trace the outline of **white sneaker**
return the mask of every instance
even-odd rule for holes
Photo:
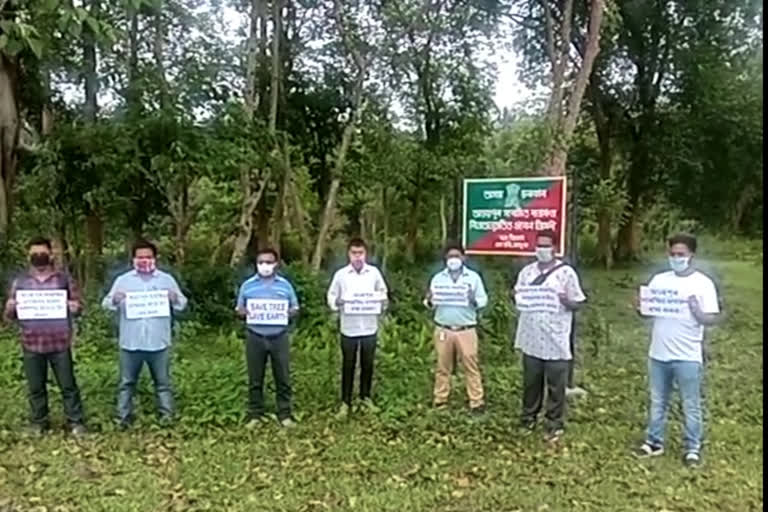
[[[566,390],[566,396],[569,397],[582,397],[587,395],[589,393],[584,389],[583,388],[576,386],[578,387],[568,388]]]

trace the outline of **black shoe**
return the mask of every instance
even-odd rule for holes
[[[693,468],[700,466],[701,462],[701,458],[699,453],[695,452],[689,452],[685,454],[683,461],[685,466]]]
[[[534,432],[538,423],[534,420],[523,420],[520,425],[525,434],[529,434]]]
[[[129,418],[125,418],[127,419],[119,419],[117,425],[118,430],[124,432],[130,429],[132,425],[133,421]]]
[[[25,429],[26,434],[32,437],[40,437],[44,435],[48,431],[50,427],[48,423],[30,423]]]
[[[653,444],[647,441],[635,450],[635,455],[640,458],[644,458],[658,456],[662,455],[664,452],[663,446]]]
[[[485,406],[479,406],[470,409],[470,415],[475,418],[481,417],[485,414],[486,410]]]

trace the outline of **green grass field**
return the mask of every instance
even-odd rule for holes
[[[183,327],[173,365],[181,419],[170,429],[154,425],[151,389],[146,381],[141,388],[141,419],[132,432],[117,432],[111,422],[117,373],[116,358],[107,335],[91,336],[77,349],[78,375],[94,434],[79,443],[56,431],[37,441],[22,435],[26,403],[17,346],[12,333],[0,334],[0,511],[350,511],[510,512],[515,511],[761,511],[763,502],[762,321],[762,263],[733,260],[726,255],[712,262],[722,277],[728,321],[709,333],[712,355],[707,374],[707,437],[702,468],[684,469],[680,459],[680,415],[676,407],[669,423],[667,454],[655,460],[636,460],[629,451],[643,438],[647,403],[646,361],[648,329],[629,306],[635,285],[646,275],[644,269],[584,272],[592,303],[580,319],[582,346],[579,379],[592,393],[570,407],[566,437],[559,447],[549,447],[539,435],[524,437],[517,425],[520,396],[520,366],[506,336],[484,337],[480,351],[490,411],[484,419],[473,422],[465,411],[463,382],[457,377],[451,410],[437,413],[429,409],[433,362],[426,319],[418,330],[389,323],[384,327],[374,389],[383,410],[379,416],[356,416],[342,424],[333,418],[338,382],[339,356],[332,332],[325,330],[312,342],[297,343],[293,359],[298,427],[287,431],[270,424],[252,432],[240,422],[246,394],[243,355],[236,334],[197,334],[192,327]],[[51,393],[55,421],[61,422],[61,405],[57,391]]]

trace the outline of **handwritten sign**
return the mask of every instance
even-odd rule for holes
[[[246,323],[250,325],[262,325],[287,326],[289,321],[289,304],[287,300],[281,299],[267,299],[255,298],[246,300],[246,308],[247,314],[246,319]]]
[[[377,315],[381,314],[383,297],[380,293],[372,292],[353,292],[348,294],[348,298],[344,299],[343,308],[344,315]]]
[[[153,291],[131,292],[126,292],[125,305],[126,318],[130,320],[150,318],[165,318],[170,317],[170,305],[167,290],[151,290]]]
[[[434,306],[442,306],[465,307],[469,307],[469,285],[465,283],[457,283],[446,285],[434,285],[431,289],[431,301]]]
[[[560,300],[555,289],[549,287],[539,286],[519,286],[515,288],[515,303],[519,312],[532,313],[556,313],[560,312],[561,306]]]
[[[670,318],[689,318],[690,314],[690,309],[687,298],[683,297],[678,290],[671,288],[660,288],[654,287],[640,286],[640,302],[641,314],[648,316]]]
[[[67,290],[17,290],[15,294],[17,319],[22,320],[53,319],[66,319],[68,315],[67,300]]]

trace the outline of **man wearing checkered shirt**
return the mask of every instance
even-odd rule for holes
[[[50,427],[47,388],[48,365],[52,368],[61,391],[66,416],[72,435],[79,436],[85,434],[83,407],[78,386],[74,375],[71,349],[72,339],[72,316],[78,314],[82,308],[80,292],[76,282],[66,272],[54,269],[50,240],[38,238],[31,241],[28,247],[30,267],[13,281],[5,303],[4,316],[7,321],[17,321],[20,327],[24,370],[27,379],[31,417],[31,432],[39,436]],[[41,291],[45,290],[67,290],[67,306],[62,318],[28,319],[20,320],[17,311],[17,291]]]

